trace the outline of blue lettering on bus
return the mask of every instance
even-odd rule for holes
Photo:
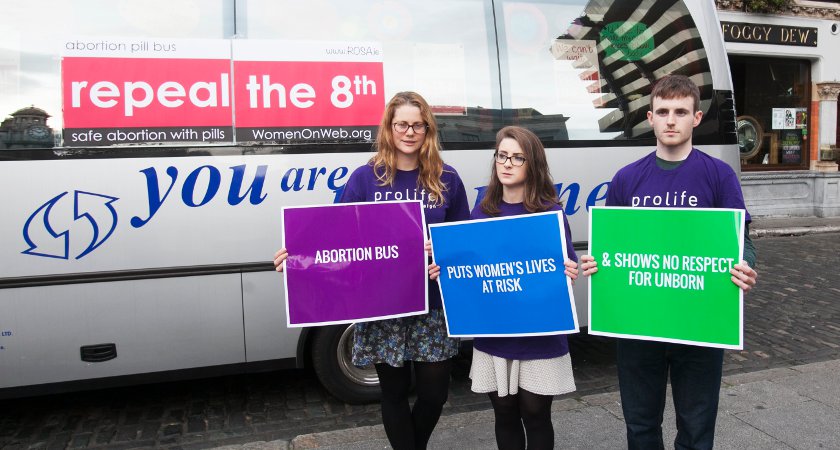
[[[283,192],[296,191],[301,191],[303,188],[303,183],[302,179],[304,172],[304,168],[291,168],[283,175],[281,182],[281,189]]]
[[[564,188],[564,183],[559,183],[554,185],[559,197],[563,204],[564,212],[567,216],[575,215],[580,208],[578,205],[578,199],[580,192],[580,184],[574,182],[569,184]],[[587,196],[585,205],[587,212],[600,201],[605,200],[610,182],[603,182],[594,187]],[[475,208],[483,198],[485,194],[487,186],[476,187],[477,195],[476,200],[473,207]]]
[[[231,183],[231,187],[228,194],[228,204],[235,206],[242,202],[249,195],[249,200],[252,205],[260,204],[268,195],[262,193],[267,170],[267,166],[263,165],[258,166],[254,180],[243,195],[239,196],[242,187],[246,165],[241,165],[229,167],[233,171],[233,175]]]
[[[576,213],[580,209],[577,205],[578,196],[580,191],[580,185],[577,183],[569,183],[564,190],[563,183],[555,184],[555,188],[558,193],[558,196],[565,205],[564,211],[567,216],[570,216]],[[568,193],[568,197],[564,200],[564,195]]]
[[[140,228],[149,223],[168,199],[173,190],[180,190],[180,195],[175,195],[183,205],[192,208],[201,207],[211,202],[220,192],[224,174],[230,174],[230,185],[225,200],[231,206],[241,205],[247,198],[249,205],[260,205],[266,198],[265,185],[268,165],[257,166],[252,179],[246,180],[247,164],[241,164],[222,170],[212,165],[202,165],[188,172],[179,188],[175,187],[180,175],[178,168],[169,165],[159,176],[158,168],[148,167],[139,171],[143,176],[146,186],[147,212],[142,215],[135,215],[130,220],[131,227]],[[22,252],[31,255],[65,259],[69,258],[69,231],[50,229],[49,214],[52,205],[68,193],[64,192],[39,207],[24,224],[23,236],[30,248]],[[331,170],[322,166],[310,167],[291,167],[283,175],[278,185],[283,192],[314,191],[321,185],[334,193],[333,203],[340,201],[350,170],[342,165]],[[116,211],[111,204],[118,199],[107,195],[76,191],[77,203],[81,193],[104,202],[104,211],[111,214],[93,214],[76,208],[75,219],[85,218],[89,221],[93,230],[93,240],[76,259],[83,257],[103,244],[115,230],[117,219]],[[560,183],[555,185],[559,197],[563,202],[566,215],[571,216],[579,211],[580,184],[574,182],[566,184]],[[29,227],[41,223],[54,238],[60,240],[58,250],[49,251],[43,250],[29,238]],[[604,182],[597,185],[587,194],[585,204],[587,211],[598,202],[605,200],[610,182]],[[485,194],[486,186],[477,187],[476,206]]]
[[[327,175],[327,184],[328,188],[336,193],[335,201],[340,198],[340,194],[343,189],[344,185],[339,186],[335,183],[342,179],[348,174],[349,168],[341,166],[334,169],[328,176],[326,167],[313,167],[308,169],[299,167],[294,167],[287,170],[281,180],[280,187],[283,192],[296,191],[303,191],[306,184],[306,190],[310,191],[314,191],[316,187],[316,180],[322,175]]]
[[[182,191],[182,200],[184,204],[190,207],[197,207],[202,206],[210,201],[218,192],[221,181],[221,175],[218,169],[209,165],[205,165],[199,167],[191,172],[187,177],[184,183]],[[195,194],[197,181],[203,169],[207,169],[210,178],[206,190],[202,199],[199,203],[195,203]]]
[[[349,171],[347,167],[340,166],[329,172],[326,167],[294,167],[287,170],[281,179],[280,187],[283,192],[308,190],[315,191],[319,180],[323,180],[322,176],[326,176],[326,186],[335,193],[335,202],[339,199],[344,186],[337,184],[348,175]],[[182,204],[191,207],[200,207],[210,202],[218,194],[222,181],[222,171],[211,165],[203,165],[193,170],[185,177],[180,196]],[[166,177],[159,177],[157,168],[149,167],[139,171],[144,175],[148,202],[148,215],[144,217],[139,215],[132,217],[130,222],[133,227],[138,228],[145,226],[155,215],[169,196],[180,176],[177,167],[170,166],[165,169]],[[264,192],[265,182],[268,166],[264,165],[257,166],[256,173],[243,193],[247,165],[230,166],[231,182],[227,197],[227,203],[232,206],[239,205],[247,198],[251,205],[258,205],[269,195]],[[198,181],[201,177],[208,177],[206,186]],[[161,191],[161,181],[165,186],[165,190]]]
[[[335,169],[329,176],[327,182],[327,187],[334,192],[334,196],[333,203],[338,203],[343,193],[346,183],[339,186],[335,182],[343,178],[348,174],[349,170],[348,168],[342,166]]]
[[[283,192],[296,191],[300,191],[304,189],[304,178],[307,173],[307,169],[303,168],[291,168],[286,171],[281,180],[280,187]],[[334,192],[333,203],[338,203],[344,190],[344,184],[339,186],[337,182],[346,177],[349,172],[348,168],[340,165],[327,175],[327,179],[326,184],[328,189]],[[327,168],[323,167],[313,167],[308,169],[308,180],[306,183],[306,190],[310,191],[314,191],[316,187],[316,182],[319,176],[327,174]]]
[[[587,213],[593,205],[594,206],[599,201],[605,200],[607,197],[607,192],[610,186],[610,182],[604,182],[594,187],[587,197],[586,208],[587,206]]]
[[[186,177],[181,189],[181,201],[188,207],[200,207],[210,202],[218,193],[221,183],[222,175],[219,169],[210,165],[203,165],[191,171]],[[268,196],[263,191],[268,166],[262,165],[258,166],[253,179],[243,195],[242,191],[245,177],[246,165],[239,165],[228,168],[232,171],[231,183],[226,202],[233,207],[239,204],[247,197],[251,205],[258,205]],[[179,175],[178,169],[170,165],[165,171],[169,178],[167,188],[161,197],[157,168],[151,167],[139,171],[145,176],[148,205],[148,217],[135,216],[129,221],[133,227],[139,228],[147,224],[155,215],[167,198],[175,185]],[[196,197],[197,182],[204,171],[209,178],[205,190],[198,193],[201,198],[197,202]]]
[[[157,172],[153,166],[139,171],[144,174],[146,178],[148,202],[149,206],[149,218],[143,219],[139,216],[134,216],[130,221],[131,225],[136,228],[142,227],[154,216],[168,196],[177,178],[178,174],[177,168],[171,166],[166,169],[166,174],[170,176],[171,181],[162,198],[159,191]]]

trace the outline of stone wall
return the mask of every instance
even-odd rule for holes
[[[782,171],[777,172],[754,172],[741,174],[741,182],[747,208],[752,217],[780,216],[785,217],[840,217],[840,172]]]

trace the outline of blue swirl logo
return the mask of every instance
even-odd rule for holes
[[[70,257],[71,229],[57,229],[51,224],[58,221],[54,218],[56,205],[69,200],[69,190],[55,196],[36,209],[25,222],[22,232],[24,240],[29,247],[21,252],[28,255],[68,260]],[[91,227],[91,233],[88,233],[90,241],[80,245],[78,248],[85,247],[78,255],[73,256],[77,261],[97,249],[109,239],[114,231],[118,222],[118,215],[112,204],[119,198],[106,195],[76,190],[72,194],[73,204],[73,219],[74,223],[81,221]]]

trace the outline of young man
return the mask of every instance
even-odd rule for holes
[[[617,360],[622,407],[627,429],[628,449],[663,449],[662,424],[669,372],[676,414],[677,436],[674,444],[676,449],[711,449],[713,445],[723,359],[723,349],[680,344],[628,339],[617,339]],[[686,192],[698,200],[693,207],[746,209],[737,175],[727,164],[692,147],[692,131],[700,124],[703,113],[699,109],[700,96],[698,87],[686,76],[672,75],[658,80],[651,94],[651,111],[646,115],[657,139],[656,151],[618,171],[611,182],[606,201],[606,206],[655,206],[641,201],[668,192]],[[746,228],[745,233],[744,260],[731,270],[731,281],[747,293],[755,283],[757,275],[753,269],[755,253]],[[597,272],[597,265],[592,256],[581,256],[583,274],[588,275]],[[746,224],[750,223],[750,215],[746,213]]]

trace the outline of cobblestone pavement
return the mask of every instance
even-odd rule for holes
[[[223,377],[201,380],[0,401],[0,449],[55,448],[128,448],[157,447],[186,449],[292,438],[300,434],[381,423],[378,405],[353,406],[338,402],[320,387],[312,374],[301,369],[263,374]],[[840,284],[837,269],[840,265],[840,233],[830,233],[795,237],[768,237],[755,240],[759,258],[759,286],[745,297],[745,351],[726,351],[724,373],[730,374],[830,360],[840,359]],[[608,339],[585,335],[571,337],[572,356],[578,392],[572,395],[589,394],[616,389],[613,343]],[[491,408],[485,396],[470,393],[468,376],[469,358],[465,356],[457,361],[450,398],[443,414]]]

